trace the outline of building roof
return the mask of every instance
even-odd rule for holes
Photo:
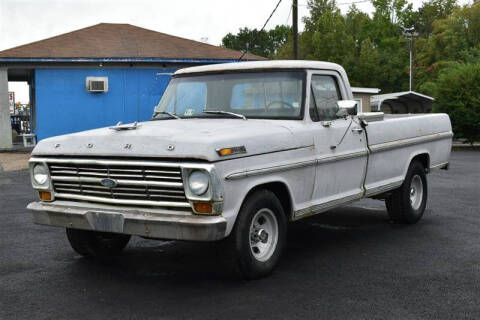
[[[146,29],[128,24],[119,24],[102,23],[49,38],[2,51],[0,51],[0,61],[4,62],[13,61],[87,61],[91,60],[98,61],[117,61],[121,62],[138,61],[149,61],[156,62],[161,60],[185,62],[224,61],[235,61],[241,56],[241,52],[200,42],[174,36]],[[266,58],[247,53],[241,60],[263,60]]]
[[[356,87],[351,87],[352,92],[355,93],[375,94],[379,93],[382,90],[378,88],[374,88]]]

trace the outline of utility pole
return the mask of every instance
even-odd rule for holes
[[[293,0],[292,11],[292,21],[293,27],[292,25],[293,35],[293,45],[294,59],[298,61],[299,56],[298,45],[298,0]]]
[[[403,35],[408,38],[410,39],[409,50],[409,91],[413,91],[414,85],[414,71],[413,67],[414,59],[414,41],[416,36],[417,38],[418,34],[418,33],[414,31],[414,27],[413,26],[409,28],[404,28]]]

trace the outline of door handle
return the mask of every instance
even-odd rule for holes
[[[321,123],[323,127],[330,127],[332,125],[332,121],[322,121]]]
[[[352,131],[353,132],[360,134],[364,131],[363,130],[362,128],[353,128]]]

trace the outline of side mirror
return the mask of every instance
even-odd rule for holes
[[[339,110],[337,113],[337,116],[341,117],[349,115],[356,115],[357,113],[357,101],[353,100],[339,100],[341,101],[337,101],[337,106]]]

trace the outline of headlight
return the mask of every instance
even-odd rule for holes
[[[36,164],[33,168],[33,177],[35,181],[38,185],[44,185],[48,180],[48,172],[46,167],[42,164]]]
[[[209,185],[209,177],[206,172],[197,170],[192,172],[189,176],[188,183],[190,191],[195,195],[199,196],[204,194],[208,189]]]

